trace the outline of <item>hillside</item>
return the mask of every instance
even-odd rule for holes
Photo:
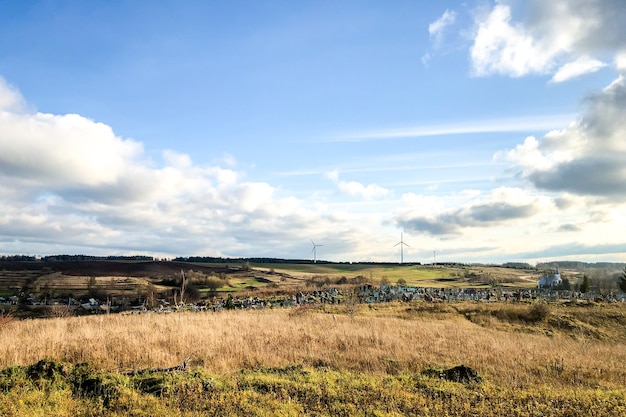
[[[597,416],[623,416],[626,412],[624,304],[463,303],[453,304],[417,302],[358,306],[353,312],[346,305],[264,310],[137,315],[109,315],[0,322],[0,415],[13,416],[68,415],[78,416],[147,415],[176,416],[262,416],[266,415],[367,416],[425,416],[440,415],[471,416],[572,416],[590,413]]]

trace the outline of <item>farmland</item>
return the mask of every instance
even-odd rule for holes
[[[235,262],[227,259],[223,262],[141,261],[90,261],[42,261],[20,262],[0,261],[0,307],[18,317],[42,317],[91,312],[78,307],[91,299],[97,304],[111,306],[110,311],[121,311],[142,306],[152,308],[161,305],[179,304],[183,302],[207,305],[231,296],[239,298],[255,297],[279,299],[288,299],[298,291],[309,292],[322,289],[335,288],[345,292],[360,285],[402,285],[415,287],[488,289],[496,287],[514,289],[533,288],[542,271],[492,266],[385,264],[253,262],[247,261]],[[576,281],[578,273],[571,270],[570,277]],[[65,311],[55,307],[66,305]]]
[[[206,289],[210,278],[223,279],[223,285],[215,289],[219,292],[241,292],[280,287],[285,290],[321,282],[335,283],[342,278],[349,281],[358,278],[362,281],[377,284],[382,282],[394,284],[401,280],[407,285],[431,287],[484,287],[497,283],[504,286],[529,288],[534,286],[542,271],[516,269],[493,266],[434,266],[388,264],[308,263],[293,264],[281,263],[226,262],[222,263],[167,262],[147,261],[139,262],[121,261],[86,261],[82,262],[0,262],[0,294],[6,296],[22,291],[40,294],[84,296],[89,292],[120,296],[131,296],[143,293],[149,286],[156,286],[157,290],[164,292],[175,287],[174,282],[179,279],[182,272],[201,290]],[[578,274],[572,270],[573,277]]]

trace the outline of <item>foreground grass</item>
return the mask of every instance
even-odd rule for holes
[[[541,386],[520,390],[512,390],[487,382],[466,384],[446,381],[420,374],[403,373],[396,375],[372,374],[296,366],[281,368],[260,367],[227,374],[218,375],[199,370],[170,373],[141,373],[129,375],[97,371],[84,364],[73,366],[60,363],[42,361],[31,366],[7,368],[0,373],[0,413],[4,416],[36,416],[40,415],[75,416],[201,416],[259,415],[298,416],[302,415],[333,416],[375,415],[380,416],[426,416],[437,415],[474,416],[534,416],[538,415],[565,416],[581,415],[622,416],[626,411],[626,390],[569,389],[556,390],[549,386]]]
[[[333,310],[314,309],[131,316],[117,315],[6,322],[1,327],[0,348],[0,415],[159,415],[170,416],[217,415],[515,415],[626,415],[626,331],[625,305],[550,306],[471,303],[452,304],[400,303],[359,307],[353,317],[344,313],[342,305]],[[463,363],[480,374],[480,380],[455,382],[444,379],[432,369],[446,369]],[[181,372],[130,372],[179,364],[188,356],[192,366]]]

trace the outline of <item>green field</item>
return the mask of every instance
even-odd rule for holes
[[[506,286],[529,288],[535,287],[539,274],[532,275],[529,271],[495,267],[451,267],[398,264],[382,265],[354,264],[250,264],[251,268],[264,271],[272,271],[300,278],[325,277],[336,279],[343,277],[350,278],[362,277],[374,284],[384,282],[395,284],[400,280],[404,281],[406,285],[441,288],[460,287],[484,287],[496,283]]]

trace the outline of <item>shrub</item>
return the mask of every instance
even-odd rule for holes
[[[528,310],[526,315],[527,321],[532,322],[536,322],[544,320],[550,313],[550,307],[545,303],[534,303]]]

